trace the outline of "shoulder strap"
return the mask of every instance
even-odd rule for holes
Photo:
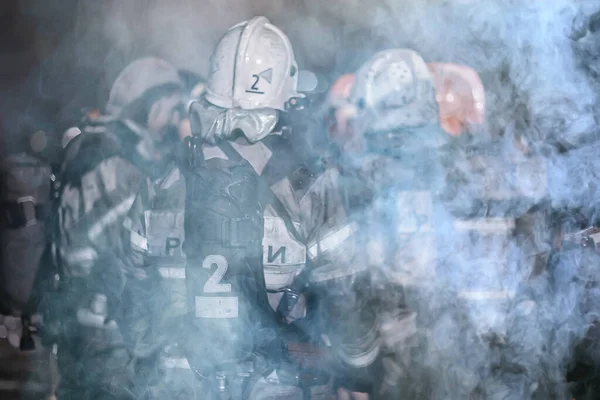
[[[310,259],[307,255],[305,268],[302,271],[294,280],[291,286],[284,291],[283,296],[275,312],[275,317],[283,322],[293,309],[299,298],[301,293],[305,291],[308,285],[308,280],[311,268],[311,264]],[[259,176],[258,183],[261,196],[267,200],[274,208],[277,213],[282,219],[289,233],[297,240],[302,242],[302,237],[294,225],[290,216],[286,208],[278,197],[272,190],[266,180]],[[223,141],[219,146],[226,156],[233,161],[240,162],[246,162],[249,166],[249,162],[241,157],[228,141]],[[250,166],[252,171],[257,172]]]
[[[295,239],[301,241],[302,238],[292,221],[292,219],[286,208],[281,201],[269,186],[268,182],[259,175],[258,183],[261,197],[265,198],[273,207],[277,213],[283,220],[289,232],[293,235]],[[233,161],[250,163],[242,157],[231,145],[228,141],[224,141],[217,146],[225,153],[225,155]],[[252,167],[251,170],[255,172],[256,175],[258,175]]]

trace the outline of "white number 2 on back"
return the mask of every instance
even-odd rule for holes
[[[218,255],[209,255],[203,260],[202,267],[205,269],[211,269],[214,264],[217,268],[213,273],[206,282],[204,286],[204,293],[231,293],[231,284],[221,284],[220,282],[226,272],[228,268],[228,263],[224,256]]]

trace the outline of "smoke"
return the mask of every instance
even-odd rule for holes
[[[586,285],[596,280],[596,276],[580,276],[584,267],[595,265],[596,259],[577,250],[561,252],[550,259],[550,269],[529,280],[540,261],[545,263],[550,252],[552,219],[543,202],[569,210],[594,208],[595,202],[597,162],[594,158],[595,148],[587,147],[564,154],[563,149],[584,146],[596,137],[594,110],[597,97],[569,36],[573,21],[582,9],[574,2],[525,3],[507,2],[419,3],[387,4],[389,13],[376,15],[376,34],[382,42],[417,49],[427,61],[451,61],[469,65],[481,72],[489,101],[487,132],[504,137],[494,143],[478,143],[476,150],[454,149],[449,152],[447,190],[455,195],[446,198],[432,216],[438,235],[432,235],[429,240],[421,233],[420,247],[408,249],[395,267],[409,270],[427,267],[417,262],[401,265],[417,252],[435,252],[436,277],[430,281],[413,284],[409,304],[419,311],[423,339],[415,354],[415,376],[412,382],[417,393],[434,399],[465,398],[478,394],[480,398],[505,399],[568,397],[565,378],[575,343],[584,336],[596,314]],[[481,235],[481,229],[465,228],[465,221],[489,224],[495,218],[496,229]],[[515,146],[517,139],[533,150],[527,156]],[[394,209],[400,193],[387,198],[387,208]],[[579,223],[590,224],[594,215],[589,211]],[[405,185],[417,191],[424,183],[416,181]]]
[[[206,74],[209,54],[220,36],[229,26],[258,14],[266,16],[289,35],[301,67],[317,69],[330,78],[356,69],[375,51],[391,47],[407,47],[419,51],[428,62],[441,61],[466,64],[480,72],[487,94],[487,134],[503,136],[493,145],[481,145],[476,152],[456,148],[451,156],[452,173],[446,179],[457,195],[436,211],[436,227],[443,234],[432,241],[411,241],[396,255],[399,260],[434,248],[436,254],[426,261],[437,264],[436,279],[423,277],[410,287],[409,303],[420,313],[421,344],[417,347],[412,391],[434,399],[466,398],[476,392],[483,398],[529,399],[535,392],[564,394],[564,378],[575,340],[583,335],[589,322],[580,307],[587,293],[582,282],[571,279],[583,260],[564,255],[551,260],[562,279],[547,271],[525,284],[540,256],[545,260],[550,250],[548,215],[544,210],[531,215],[525,231],[509,239],[515,219],[546,197],[553,206],[576,208],[594,204],[596,162],[592,154],[572,153],[565,156],[556,149],[575,147],[595,137],[594,107],[597,97],[570,37],[573,21],[591,11],[590,2],[452,1],[347,1],[293,2],[264,0],[259,2],[224,1],[142,2],[110,2],[80,6],[78,32],[88,32],[88,36],[78,35],[76,62],[85,64],[99,59],[91,43],[99,37],[110,44],[97,70],[102,71],[104,84],[108,86],[122,67],[133,58],[146,54],[161,56],[184,68]],[[457,215],[470,221],[493,217],[507,224],[503,231],[481,236],[466,228],[460,232],[456,227]],[[102,17],[93,35],[86,24],[99,6]],[[524,156],[513,144],[517,139],[533,150],[533,156]],[[397,210],[397,194],[381,201]],[[495,297],[482,299],[477,292],[493,292]],[[457,298],[456,292],[468,293]]]
[[[426,61],[454,62],[468,65],[480,72],[487,93],[487,134],[503,136],[492,145],[480,145],[476,154],[466,149],[453,150],[451,175],[445,176],[456,194],[435,213],[440,234],[429,246],[436,249],[435,259],[445,274],[409,287],[411,305],[419,311],[423,340],[416,354],[414,389],[435,399],[464,398],[478,390],[483,398],[528,398],[536,388],[564,384],[565,371],[575,340],[583,335],[595,310],[580,307],[591,297],[577,267],[595,263],[576,252],[565,252],[550,259],[555,271],[545,271],[525,285],[537,259],[550,254],[549,217],[545,209],[532,214],[526,228],[510,240],[506,232],[479,238],[468,232],[456,234],[455,221],[461,213],[476,221],[483,216],[511,220],[544,199],[556,209],[583,209],[581,224],[591,223],[596,216],[595,204],[598,197],[596,147],[586,145],[597,138],[595,123],[599,46],[597,37],[591,33],[575,43],[570,37],[575,25],[600,8],[600,1],[537,1],[499,0],[491,1],[383,0],[375,1],[345,0],[299,1],[277,0],[243,1],[239,0],[113,1],[69,3],[68,34],[57,40],[53,51],[41,54],[40,64],[26,79],[33,96],[60,102],[64,115],[85,106],[103,106],[113,79],[131,60],[148,54],[163,57],[180,68],[206,75],[211,51],[221,35],[232,25],[256,15],[264,15],[289,35],[301,68],[311,68],[322,72],[329,78],[357,69],[375,51],[392,47],[409,47],[421,53]],[[471,288],[487,289],[500,293],[495,300],[481,300],[470,297],[457,298],[453,292]],[[40,23],[61,14],[43,2],[28,13]],[[425,252],[423,242],[415,241],[398,258]],[[527,144],[534,154],[526,157],[512,145],[517,139]],[[385,207],[397,209],[397,197],[384,199]],[[564,153],[564,149],[582,148]]]

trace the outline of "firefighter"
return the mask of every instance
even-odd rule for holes
[[[192,105],[190,114],[194,135],[189,142],[191,168],[187,175],[186,236],[184,248],[187,258],[188,304],[193,310],[190,323],[196,333],[188,342],[188,359],[192,368],[199,371],[215,395],[237,398],[259,399],[277,395],[287,399],[302,399],[307,391],[314,398],[329,398],[333,393],[333,382],[353,392],[370,392],[379,377],[378,319],[370,298],[370,275],[359,255],[349,256],[356,243],[355,224],[345,211],[337,186],[337,171],[312,162],[310,157],[290,145],[290,135],[303,135],[289,124],[305,104],[304,91],[315,84],[307,80],[311,75],[299,70],[288,37],[264,17],[257,17],[234,26],[222,37],[213,53],[207,87],[203,100]],[[327,348],[330,361],[317,355]]]
[[[362,249],[367,255],[368,266],[378,274],[380,300],[382,304],[380,335],[381,339],[385,376],[377,393],[380,398],[409,398],[425,394],[418,392],[423,375],[417,372],[411,354],[418,342],[417,317],[422,320],[429,316],[427,307],[420,313],[418,301],[409,301],[413,292],[417,291],[419,299],[435,277],[437,254],[436,220],[437,194],[443,186],[442,175],[441,150],[449,138],[440,127],[434,83],[425,63],[419,54],[409,49],[390,49],[376,54],[365,63],[356,74],[343,76],[332,87],[329,133],[333,143],[339,150],[339,165],[343,179],[342,187],[348,208],[361,217],[361,224],[364,237]],[[418,308],[410,310],[408,304]]]
[[[138,344],[146,339],[136,332],[137,323],[147,317],[142,308],[152,309],[152,298],[134,296],[144,291],[138,289],[148,282],[156,269],[146,268],[143,256],[132,248],[135,238],[131,231],[144,216],[138,199],[145,200],[155,187],[155,182],[163,182],[169,175],[170,159],[166,150],[171,149],[177,136],[177,128],[182,116],[182,84],[175,68],[163,60],[150,57],[136,60],[121,72],[111,90],[104,117],[95,129],[78,135],[69,142],[58,176],[61,184],[58,204],[59,224],[55,245],[60,274],[61,311],[58,317],[63,327],[59,340],[59,362],[61,379],[58,398],[126,399],[139,395],[140,386],[135,377],[138,355]]]
[[[384,81],[381,76],[405,77],[402,66],[396,66],[386,75],[374,67],[366,73],[375,82],[384,82],[377,90],[370,88],[359,90],[364,96],[353,94],[356,78],[343,77],[333,86],[331,115],[336,117],[330,127],[330,134],[341,149],[342,165],[360,172],[368,153],[376,161],[366,179],[349,179],[358,194],[378,179],[382,182],[374,193],[366,208],[378,209],[385,219],[383,226],[393,221],[404,234],[398,257],[387,261],[392,279],[416,291],[414,298],[426,300],[427,280],[439,289],[430,302],[416,301],[415,307],[425,307],[420,314],[421,326],[449,337],[453,329],[466,332],[460,342],[479,337],[485,340],[496,335],[506,338],[506,316],[515,293],[527,279],[538,274],[536,257],[544,251],[540,238],[529,233],[545,218],[541,213],[527,213],[540,197],[539,190],[517,179],[501,179],[511,173],[522,179],[540,168],[533,168],[539,161],[514,148],[509,162],[490,151],[496,143],[481,141],[478,149],[472,142],[458,138],[480,133],[485,126],[485,98],[481,80],[471,68],[453,64],[436,63],[427,65],[431,83],[429,97],[425,97],[423,108],[434,108],[431,102],[432,95],[439,108],[439,126],[433,123],[410,125],[416,113],[397,115],[396,125],[364,128],[355,118],[366,114],[381,125],[394,114],[394,94],[398,103],[415,97],[410,90],[396,93],[390,79]],[[421,148],[430,153],[417,156],[411,151],[411,134],[428,134],[421,143]],[[472,320],[470,328],[462,327],[440,318],[442,313]],[[421,216],[425,223],[425,228],[413,233],[403,225],[415,219],[410,214]],[[449,392],[455,395],[459,389],[471,393],[479,383],[476,379],[464,379],[465,387]],[[375,97],[377,93],[383,94],[381,104],[364,107],[365,98]],[[473,358],[489,351],[484,347],[472,346],[467,350],[475,352]],[[385,255],[394,249],[385,250],[385,239],[373,244]],[[444,348],[446,336],[433,341],[434,347]],[[404,191],[390,196],[388,187],[404,187]],[[428,177],[426,166],[437,165],[438,169]],[[371,64],[377,66],[386,65],[384,56]],[[371,144],[375,138],[381,139],[380,146]],[[436,147],[434,139],[446,144]],[[446,176],[452,177],[449,181],[438,180]],[[415,212],[414,207],[430,213]],[[445,308],[434,306],[446,302]]]

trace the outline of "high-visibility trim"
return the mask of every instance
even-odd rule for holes
[[[162,278],[169,279],[182,279],[182,280],[186,279],[186,272],[184,267],[159,267],[158,269],[160,274]]]
[[[319,253],[320,252],[324,253],[334,249],[341,245],[345,241],[357,230],[357,224],[353,222],[345,225],[321,238],[315,243],[309,246],[308,251],[311,258],[316,258]]]
[[[454,221],[454,229],[461,231],[475,231],[492,234],[509,234],[515,227],[515,220],[511,218],[482,218],[480,219],[458,220]]]
[[[331,264],[327,264],[324,266],[313,269],[310,274],[310,281],[314,283],[324,282],[325,281],[342,278],[348,276],[355,275],[367,269],[369,264],[363,263],[357,263],[349,265],[338,266]]]
[[[512,293],[508,291],[461,291],[458,293],[458,297],[463,299],[470,300],[504,300],[509,299],[513,297]]]
[[[122,201],[117,205],[109,210],[106,214],[95,223],[91,227],[88,232],[88,237],[90,240],[94,240],[100,236],[108,226],[114,223],[121,217],[127,213],[131,208],[135,200],[135,195],[132,195]]]
[[[79,263],[82,262],[95,261],[98,255],[96,251],[91,247],[82,248],[72,251],[63,251],[62,258],[69,264]]]
[[[180,369],[191,370],[190,366],[187,359],[183,357],[163,357],[162,360],[162,364],[164,368],[169,369]]]
[[[130,240],[131,244],[140,249],[147,252],[148,250],[148,241],[146,237],[140,234],[136,231],[131,229],[130,234]]]
[[[197,318],[218,319],[238,318],[239,314],[239,304],[238,297],[221,297],[195,296],[195,314]]]
[[[264,169],[268,163],[272,156],[272,151],[262,142],[259,141],[248,146],[246,145],[240,145],[235,142],[230,142],[231,146],[251,165],[258,175],[261,175]]]
[[[97,252],[91,247],[86,247],[73,250],[67,249],[61,249],[61,256],[66,265],[71,267],[75,266],[81,270],[78,275],[85,275],[89,274],[94,263],[97,260],[98,256]],[[68,269],[73,270],[73,267]],[[70,272],[75,273],[75,270]]]

